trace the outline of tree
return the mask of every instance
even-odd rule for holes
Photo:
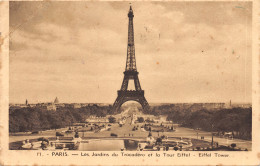
[[[142,117],[138,117],[137,121],[140,123],[143,123],[144,122],[144,118]]]
[[[116,118],[112,116],[111,116],[108,118],[110,124],[111,123],[115,123],[116,122]]]
[[[157,145],[161,145],[162,143],[162,138],[157,138],[156,143]]]
[[[56,111],[49,111],[46,109],[42,107],[37,107],[29,108],[31,107],[13,109],[10,106],[9,111],[9,131],[12,132],[20,132],[40,130],[49,129],[54,129],[63,127],[71,125],[72,123],[79,122],[85,122],[85,119],[92,115],[99,116],[106,116],[108,113],[110,111],[112,107],[110,106],[100,106],[95,105],[91,106],[88,106],[80,108],[70,108],[68,107],[60,108]]]
[[[75,138],[79,138],[79,134],[77,130],[75,133]]]

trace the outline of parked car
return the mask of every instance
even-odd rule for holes
[[[56,132],[56,136],[63,136],[65,135],[59,132]]]
[[[114,133],[111,133],[110,136],[112,136],[117,137],[118,135]]]
[[[64,132],[66,133],[69,134],[67,133],[72,133],[74,131],[72,130],[68,130]]]
[[[39,131],[33,131],[32,134],[39,134]]]

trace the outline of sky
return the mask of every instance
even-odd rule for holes
[[[10,5],[10,68],[10,103],[24,103],[27,98],[30,103],[54,101],[57,96],[60,102],[77,103],[113,103],[117,96],[117,92],[121,87],[126,60],[127,44],[129,2],[51,2],[47,1],[41,2],[26,2],[12,1]],[[252,36],[252,2],[131,2],[134,14],[135,52],[141,86],[144,91],[147,101],[151,103],[205,102],[227,102],[231,100],[235,102],[251,102],[252,76]]]

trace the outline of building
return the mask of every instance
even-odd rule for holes
[[[48,110],[48,111],[52,110],[56,111],[56,105],[54,103],[50,102],[51,103],[40,103],[36,104],[36,107]]]
[[[36,107],[37,104],[29,104],[30,107]]]
[[[58,104],[59,102],[58,98],[56,97],[54,101],[54,104]]]
[[[233,103],[231,107],[232,108],[252,108],[252,104],[250,103]]]
[[[63,103],[57,103],[59,104],[55,104],[55,105],[57,109],[65,107],[65,104]]]
[[[80,103],[72,103],[70,104],[65,104],[65,107],[68,108],[81,108],[82,107]]]
[[[51,103],[49,103],[46,105],[46,109],[50,111],[51,110],[52,110],[56,111],[56,107],[55,104]]]
[[[91,123],[101,123],[99,122],[104,123],[108,123],[109,121],[107,117],[101,117],[91,116],[85,120],[86,122]]]
[[[73,106],[73,108],[81,108],[82,107],[81,104],[77,103],[74,103]]]

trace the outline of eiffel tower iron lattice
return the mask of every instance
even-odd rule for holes
[[[123,82],[120,90],[118,90],[118,95],[115,102],[114,101],[113,108],[117,113],[122,104],[126,102],[131,100],[140,103],[145,111],[149,111],[150,108],[148,103],[144,96],[144,90],[142,90],[138,76],[139,73],[137,71],[135,55],[134,37],[133,18],[134,16],[133,11],[131,5],[128,14],[129,19],[128,32],[128,37],[127,54],[126,65],[125,69]],[[128,86],[129,80],[134,80],[134,82],[135,90],[128,90]]]

